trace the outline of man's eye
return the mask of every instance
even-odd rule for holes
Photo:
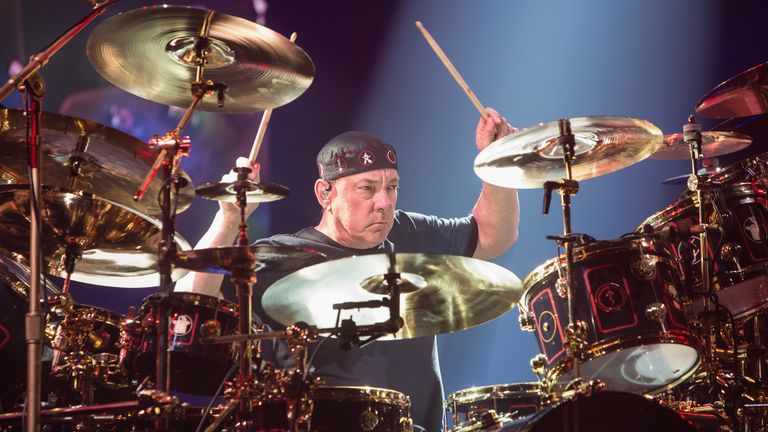
[[[389,189],[393,190],[397,190],[399,189],[399,185],[391,185],[390,184]]]

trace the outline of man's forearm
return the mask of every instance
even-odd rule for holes
[[[518,239],[519,207],[517,189],[504,188],[490,184],[484,183],[480,196],[472,212],[478,227],[478,243],[474,257],[484,259],[492,259],[504,254]]]

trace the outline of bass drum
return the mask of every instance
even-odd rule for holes
[[[579,397],[552,407],[543,408],[539,413],[515,421],[499,429],[506,432],[639,432],[693,432],[697,430],[692,423],[681,417],[678,413],[642,396],[628,393],[606,391],[594,394],[588,397]]]

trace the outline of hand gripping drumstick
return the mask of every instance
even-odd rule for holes
[[[457,70],[437,43],[428,32],[420,21],[416,21],[415,25],[421,32],[424,37],[435,53],[445,66],[474,105],[477,108],[484,120],[487,120],[487,114],[484,107],[461,76]]]
[[[268,122],[269,122],[273,109],[269,108],[264,111],[261,120],[249,157],[249,161],[251,164],[255,163],[256,159],[265,135]],[[297,32],[293,32],[290,37],[290,42],[295,42],[297,36]]]

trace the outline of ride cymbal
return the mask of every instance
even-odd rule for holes
[[[482,180],[501,187],[520,188],[541,188],[545,182],[566,178],[566,170],[563,159],[563,149],[558,143],[560,132],[559,120],[537,125],[506,136],[496,141],[479,153],[474,162],[475,172]],[[572,162],[573,179],[581,181],[616,171],[647,158],[662,145],[663,137],[661,130],[650,122],[640,119],[624,117],[597,116],[593,117],[579,117],[568,119],[575,142],[575,157]]]
[[[348,257],[319,264],[299,270],[277,281],[267,289],[262,299],[262,305],[267,314],[285,326],[303,322],[322,328],[336,327],[337,311],[332,306],[339,303],[378,300],[389,293],[383,281],[390,268],[390,259],[394,260],[393,271],[398,273],[401,283],[400,314],[405,324],[393,337],[399,339],[428,336],[470,328],[500,316],[514,307],[522,294],[522,283],[516,275],[500,266],[483,260],[458,256],[403,253]],[[341,319],[352,318],[357,325],[367,325],[386,321],[389,317],[389,308],[365,308],[341,311]],[[393,338],[391,334],[384,338]]]
[[[97,26],[89,38],[86,47],[88,58],[96,70],[112,84],[140,97],[164,104],[187,108],[193,100],[191,85],[196,79],[196,65],[200,60],[195,47],[201,47],[207,52],[202,80],[226,84],[223,108],[218,108],[216,95],[204,98],[196,109],[207,111],[230,112],[255,112],[284,105],[301,95],[313,81],[314,66],[305,52],[285,37],[265,27],[245,19],[202,9],[179,6],[160,5],[132,10],[110,17]]]
[[[162,212],[156,198],[160,193],[165,177],[161,171],[150,185],[145,198],[135,202],[132,197],[138,190],[144,177],[153,165],[156,154],[147,144],[125,133],[92,121],[51,113],[42,113],[42,164],[44,185],[72,191],[83,191],[130,208],[148,216],[160,216]],[[28,172],[26,133],[26,115],[22,110],[2,109],[0,113],[0,174],[7,183],[29,183]],[[177,201],[177,212],[181,212],[190,206],[194,197],[194,188],[188,175],[180,170],[182,182]],[[83,161],[79,169],[73,173],[73,163],[78,157]]]
[[[705,157],[715,157],[735,152],[743,149],[747,147],[753,142],[749,136],[737,133],[716,131],[709,131],[707,132],[702,132],[702,152]],[[691,158],[689,145],[684,141],[684,137],[682,133],[664,135],[663,145],[651,155],[651,159],[664,160],[688,160]]]
[[[54,276],[65,277],[65,259],[67,245],[71,243],[81,248],[82,258],[76,261],[72,279],[91,284],[127,288],[150,287],[159,285],[157,258],[158,246],[162,239],[160,224],[126,207],[83,192],[74,192],[59,188],[44,186],[41,198],[41,229],[43,265],[44,271]],[[0,243],[0,253],[24,265],[29,266],[29,223],[30,213],[29,186],[24,184],[0,185],[0,232],[3,239]],[[177,233],[175,239],[177,249],[186,250],[191,246]],[[186,274],[186,270],[174,269],[171,279],[175,280]]]
[[[248,204],[268,202],[279,200],[288,196],[290,190],[286,187],[278,184],[263,182],[259,183],[251,181],[247,181],[246,201]],[[196,188],[197,194],[203,198],[217,201],[234,203],[237,202],[237,193],[236,189],[237,181],[233,182],[209,183]]]
[[[764,63],[747,70],[723,82],[707,93],[696,105],[696,113],[705,117],[723,119],[733,117],[745,117],[759,114],[768,113],[768,63]]]

